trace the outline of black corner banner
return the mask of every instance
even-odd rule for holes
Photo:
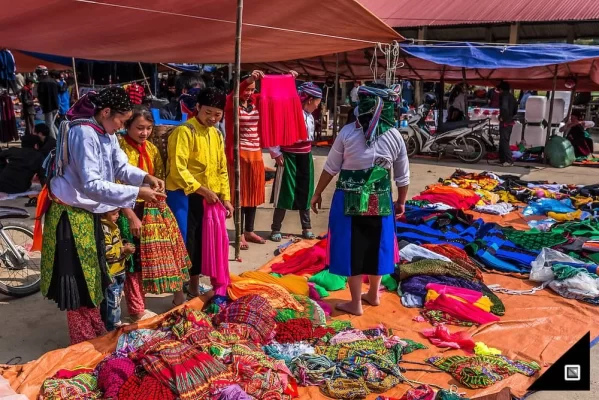
[[[585,335],[561,357],[539,378],[527,389],[530,391],[590,391],[590,332]]]

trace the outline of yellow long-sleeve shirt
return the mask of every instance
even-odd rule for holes
[[[230,192],[223,138],[216,128],[203,126],[195,117],[186,122],[195,128],[191,130],[188,126],[182,125],[177,128],[169,135],[168,144],[168,156],[166,186],[166,190],[182,190],[188,195],[197,191],[200,187],[204,186],[211,190],[224,201],[230,200]]]
[[[146,144],[146,148],[151,160],[153,168],[153,175],[158,178],[164,180],[165,178],[165,171],[163,161],[161,157],[160,153],[157,147],[151,142],[147,141]],[[138,167],[139,163],[140,153],[133,147],[123,138],[119,138],[119,143],[121,148],[127,156],[131,165]],[[150,172],[148,167],[145,164],[143,169],[146,172]]]

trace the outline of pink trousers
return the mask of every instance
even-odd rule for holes
[[[67,320],[71,345],[96,338],[103,335],[107,332],[104,323],[101,318],[100,309],[98,308],[87,308],[83,307],[73,311],[67,311]]]
[[[145,294],[143,290],[142,280],[142,276],[141,272],[131,273],[127,272],[125,281],[124,290],[129,315],[139,315],[144,313],[145,309]]]

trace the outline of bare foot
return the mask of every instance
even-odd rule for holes
[[[351,302],[346,302],[342,303],[339,303],[334,307],[338,310],[351,314],[358,316],[360,316],[363,314],[363,310],[361,304],[358,304],[357,308],[352,302]]]
[[[240,251],[241,250],[249,250],[249,246],[245,238],[245,235],[241,235]]]
[[[253,232],[245,232],[244,235],[245,240],[252,243],[263,244],[267,243],[266,242],[265,239],[264,239]]]
[[[369,293],[364,293],[361,295],[361,299],[367,303],[372,306],[379,306],[380,304],[380,299],[378,296],[374,297],[374,298],[369,295]]]

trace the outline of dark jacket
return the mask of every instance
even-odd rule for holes
[[[37,173],[42,185],[45,181],[45,173],[42,166],[44,159],[42,153],[33,148],[18,148],[14,147],[0,152],[0,192],[12,194],[25,192],[30,189],[34,177]]]
[[[56,148],[56,139],[52,138],[53,137],[47,136],[44,142],[39,149],[39,152],[43,154],[44,159],[50,152]]]
[[[46,113],[59,110],[58,99],[58,95],[59,87],[57,82],[53,79],[49,77],[46,77],[38,83],[38,99],[43,112]]]
[[[28,86],[24,86],[21,90],[20,95],[20,100],[23,108],[22,111],[24,115],[35,115],[34,98],[32,91]]]
[[[500,113],[499,118],[502,123],[509,124],[513,122],[516,115],[518,111],[518,104],[516,100],[513,95],[509,92],[502,92],[500,96]]]

